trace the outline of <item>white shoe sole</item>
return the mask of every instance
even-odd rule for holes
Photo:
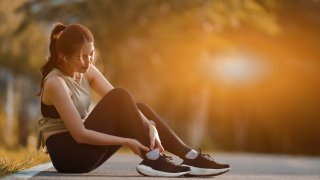
[[[197,176],[215,176],[220,175],[229,171],[230,170],[232,169],[230,168],[218,169],[214,169],[200,168],[187,165],[183,164],[180,165],[183,166],[190,167],[191,171],[188,175]]]
[[[176,173],[167,172],[159,171],[153,169],[147,166],[143,165],[138,165],[136,168],[137,172],[145,176],[162,177],[177,177],[190,173],[191,171],[182,172]]]

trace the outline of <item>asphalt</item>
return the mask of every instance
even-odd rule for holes
[[[246,154],[238,153],[240,154],[222,153],[210,153],[216,161],[231,164],[231,171],[219,176],[213,177],[181,177],[177,179],[204,179],[208,178],[221,179],[245,179],[247,180],[260,179],[320,179],[320,157],[289,156],[279,155],[255,154]],[[95,170],[89,173],[79,174],[67,174],[59,173],[52,167],[36,174],[28,179],[35,180],[42,180],[71,179],[82,180],[105,179],[166,179],[168,178],[150,177],[146,177],[142,176],[136,172],[135,167],[141,160],[140,158],[129,153],[117,153],[113,156],[101,166]],[[174,163],[179,163],[182,161],[176,157],[174,157]],[[20,179],[23,178],[23,174],[19,174]],[[27,175],[28,170],[24,171]],[[33,174],[36,171],[32,170]],[[11,178],[14,179],[19,179],[19,178]]]

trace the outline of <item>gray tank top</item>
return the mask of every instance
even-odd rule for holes
[[[91,102],[90,88],[88,80],[85,74],[81,73],[80,78],[76,80],[69,76],[68,76],[63,72],[57,68],[55,68],[44,78],[44,83],[49,77],[54,76],[58,76],[63,78],[71,93],[71,98],[83,122],[86,118],[89,112],[89,109]],[[68,131],[61,118],[54,118],[46,117],[42,116],[39,121],[39,129],[37,143],[37,150],[39,150],[41,145],[47,154],[45,144],[46,139],[52,135]],[[42,93],[41,96],[42,98]]]

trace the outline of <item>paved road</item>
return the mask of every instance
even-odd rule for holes
[[[270,155],[252,154],[225,154],[219,153],[214,155],[214,159],[219,162],[231,163],[232,170],[225,174],[215,177],[215,179],[282,179],[320,179],[320,157],[303,157]],[[90,173],[84,174],[65,174],[57,173],[55,169],[51,168],[44,171],[31,178],[32,180],[45,179],[51,180],[62,179],[86,180],[89,179],[143,179],[166,179],[164,178],[147,178],[140,175],[136,172],[135,167],[141,160],[137,157],[130,154],[122,153],[117,153],[99,168]],[[178,164],[181,160],[174,157],[174,161]],[[181,179],[200,179],[198,178],[182,177]]]

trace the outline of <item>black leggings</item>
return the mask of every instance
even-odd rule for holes
[[[168,151],[182,158],[187,152],[191,150],[160,118],[150,107],[142,103],[135,103],[132,95],[127,90],[120,88],[116,88],[108,92],[95,107],[84,123],[85,128],[108,134],[123,137],[132,138],[137,140],[145,146],[149,147],[150,143],[148,127],[143,121],[141,115],[139,114],[139,110],[150,120],[155,122],[163,147]],[[116,145],[99,145],[79,144],[73,139],[69,132],[52,135],[46,141],[47,148],[54,167],[60,172],[67,173],[84,173],[92,171],[101,165],[117,151],[122,146]]]

